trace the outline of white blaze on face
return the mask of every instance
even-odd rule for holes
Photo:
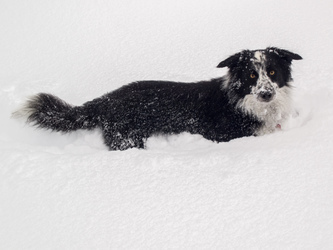
[[[267,69],[266,58],[264,53],[260,51],[257,51],[254,53],[253,64],[258,75],[258,78],[256,86],[252,88],[252,93],[256,95],[257,95],[261,92],[269,92],[273,94],[275,94],[276,89],[278,88],[277,84],[271,81],[267,74]]]
[[[263,62],[264,58],[264,54],[260,51],[256,51],[254,54],[254,59],[258,62],[260,63]]]

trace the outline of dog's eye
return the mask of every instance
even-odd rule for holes
[[[255,77],[256,79],[256,75],[253,73],[251,73],[250,76],[250,78],[254,79]]]
[[[268,73],[272,76],[275,75],[275,71],[273,70],[272,70]]]

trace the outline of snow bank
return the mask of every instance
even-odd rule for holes
[[[320,1],[315,5],[310,1],[185,1],[88,1],[57,1],[53,2],[6,0],[0,4],[0,30],[3,37],[0,41],[0,114],[2,118],[0,136],[0,249],[268,249],[331,249],[333,245],[333,120],[332,49],[332,35],[331,1]],[[244,48],[255,49],[273,45],[289,49],[303,56],[305,60],[294,62],[295,105],[299,113],[282,131],[267,136],[243,138],[226,143],[216,144],[196,135],[183,134],[178,136],[150,138],[148,150],[131,150],[123,152],[109,152],[103,144],[99,131],[81,131],[68,135],[39,130],[23,125],[23,121],[10,120],[10,115],[27,96],[43,91],[53,93],[74,104],[80,104],[131,81],[143,79],[160,79],[190,81],[206,79],[222,75],[226,71],[214,68],[224,58]]]

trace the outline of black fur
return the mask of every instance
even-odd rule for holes
[[[28,114],[28,121],[39,127],[57,131],[68,132],[80,129],[92,129],[96,127],[101,128],[106,145],[111,150],[124,150],[130,148],[144,148],[147,138],[155,134],[178,134],[182,132],[188,132],[194,134],[199,134],[210,140],[218,142],[225,142],[235,138],[254,135],[263,126],[265,121],[237,106],[237,102],[249,94],[250,86],[257,84],[247,77],[248,73],[254,70],[249,67],[254,51],[243,51],[221,62],[218,67],[230,67],[229,76],[195,83],[184,83],[161,81],[144,81],[131,83],[86,103],[81,106],[71,106],[53,95],[42,93],[38,94],[26,103],[25,107],[20,111]],[[302,59],[299,55],[275,48],[269,48],[264,51],[270,55],[271,65],[277,70],[281,71],[277,80],[279,86],[286,86],[291,79],[290,64],[292,59]],[[243,84],[237,89],[233,88],[231,82],[237,80]]]

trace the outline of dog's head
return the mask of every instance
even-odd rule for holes
[[[227,67],[229,68],[228,76],[223,86],[228,91],[231,101],[238,101],[250,95],[252,99],[264,104],[272,101],[276,98],[278,90],[285,87],[290,87],[289,83],[292,81],[290,68],[292,60],[299,60],[303,58],[299,55],[289,51],[272,47],[270,47],[264,50],[245,50],[230,57],[223,61],[217,66],[218,68]]]

